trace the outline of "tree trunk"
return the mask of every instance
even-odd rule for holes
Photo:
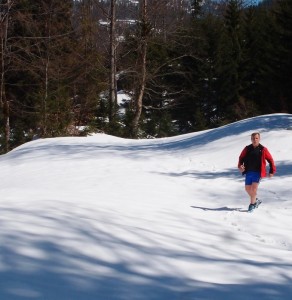
[[[117,102],[117,94],[116,73],[116,0],[111,0],[111,15],[110,36],[110,84],[109,103],[110,109],[109,116],[109,120],[112,121],[115,119],[116,110]]]
[[[142,27],[141,37],[140,52],[138,58],[140,61],[141,59],[140,79],[139,92],[138,90],[137,96],[135,100],[135,108],[134,115],[132,123],[132,137],[137,138],[138,135],[139,123],[142,111],[143,102],[143,98],[145,90],[146,78],[146,73],[147,51],[147,38],[148,32],[147,25],[147,0],[143,0],[142,7],[142,17],[141,15]]]
[[[146,60],[147,48],[146,41],[144,41],[141,47],[141,64],[142,62],[141,69],[141,79],[140,88],[135,103],[135,111],[132,126],[133,133],[133,137],[137,138],[139,126],[139,121],[141,116],[143,103],[143,98],[145,89],[146,79]]]
[[[1,47],[1,73],[0,96],[0,107],[2,111],[3,116],[4,134],[4,146],[5,152],[9,152],[10,129],[10,116],[9,101],[6,96],[5,85],[5,80],[6,64],[5,64],[7,56],[8,47],[7,46],[7,41],[9,21],[9,12],[13,4],[11,0],[7,0],[6,7],[4,3],[1,9],[0,29]]]

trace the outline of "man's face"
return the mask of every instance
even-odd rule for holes
[[[253,136],[252,135],[251,139],[253,146],[256,147],[259,145],[260,141],[260,136],[257,134]]]

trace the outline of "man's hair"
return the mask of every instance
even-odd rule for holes
[[[253,137],[257,135],[260,137],[260,133],[259,132],[255,132],[251,134],[251,137]]]

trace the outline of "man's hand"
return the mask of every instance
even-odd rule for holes
[[[239,167],[239,170],[242,174],[245,170],[245,167],[246,166],[242,165]]]

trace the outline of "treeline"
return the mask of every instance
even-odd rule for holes
[[[292,113],[291,92],[292,23],[292,0],[266,0],[257,5],[252,1],[230,0],[226,1],[148,0],[133,1],[67,0],[2,0],[0,6],[0,153],[4,153],[25,142],[36,138],[86,134],[88,132],[103,132],[119,136],[135,138],[162,137],[217,127],[240,119],[268,113],[283,112]],[[118,94],[121,90],[128,93],[130,100],[118,104]]]

